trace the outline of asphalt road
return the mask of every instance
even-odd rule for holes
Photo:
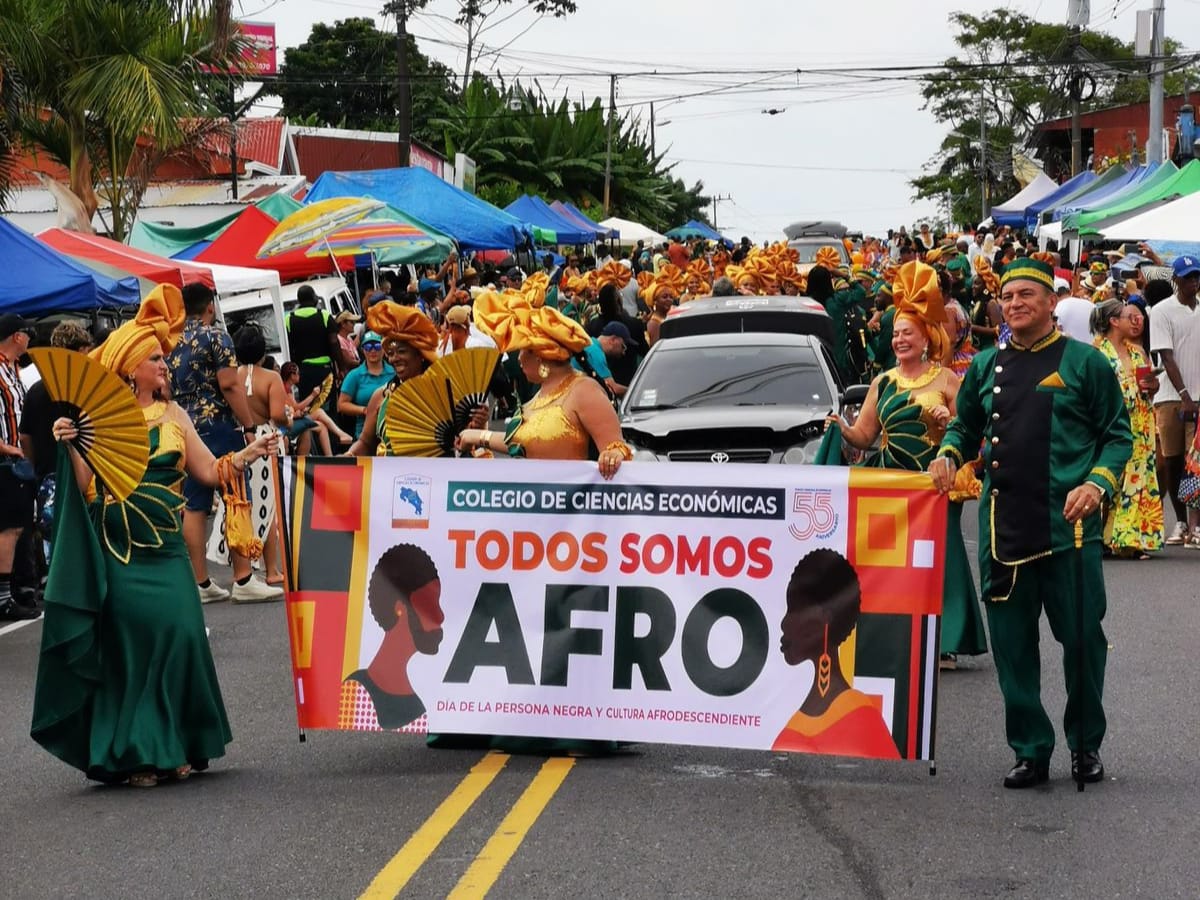
[[[569,769],[556,792],[538,774],[545,760],[529,756],[489,762],[500,771],[461,817],[440,842],[425,842],[421,828],[483,757],[479,752],[429,750],[417,738],[313,732],[302,745],[296,736],[283,605],[205,607],[235,740],[209,773],[151,790],[96,787],[45,753],[27,737],[40,625],[0,633],[0,898],[347,898],[362,895],[382,871],[411,837],[429,851],[403,890],[406,897],[480,896],[495,877],[489,896],[499,898],[687,897],[720,898],[1131,897],[1200,897],[1200,856],[1196,847],[1200,786],[1195,760],[1200,717],[1191,692],[1200,681],[1200,604],[1196,589],[1200,553],[1174,547],[1154,562],[1106,562],[1109,595],[1106,781],[1079,795],[1069,777],[1065,747],[1056,754],[1049,786],[1008,792],[999,783],[1012,758],[1003,738],[1001,706],[990,657],[981,657],[942,677],[937,776],[923,766],[641,744],[622,756],[554,764]],[[1062,718],[1061,656],[1044,628],[1045,697],[1053,719]],[[505,865],[505,854],[526,826],[529,831]],[[534,811],[513,807],[523,795]]]

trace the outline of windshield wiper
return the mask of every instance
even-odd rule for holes
[[[654,404],[652,405],[635,405],[630,407],[630,412],[647,411],[655,411],[670,410],[680,408],[674,404]]]

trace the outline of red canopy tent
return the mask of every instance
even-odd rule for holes
[[[36,235],[40,240],[57,250],[70,256],[100,262],[156,283],[169,283],[181,288],[188,283],[199,282],[215,289],[213,276],[210,269],[184,261],[164,258],[97,235],[88,235],[52,227]]]
[[[195,257],[195,261],[273,270],[277,271],[284,282],[300,280],[319,274],[334,274],[334,264],[328,255],[306,257],[306,247],[262,259],[257,258],[256,253],[277,224],[276,220],[256,207],[248,208],[215,239],[211,244]],[[343,272],[354,268],[354,258],[345,257],[338,260],[338,266]]]

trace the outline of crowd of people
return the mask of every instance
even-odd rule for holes
[[[1099,780],[1104,658],[1102,554],[1145,560],[1167,543],[1200,548],[1200,460],[1192,386],[1200,390],[1200,261],[1184,255],[1167,267],[1148,249],[1092,252],[1075,265],[1008,232],[936,236],[927,226],[874,238],[832,240],[807,260],[784,241],[762,246],[692,241],[544,259],[535,271],[447,260],[439,266],[386,273],[364,298],[364,314],[329,314],[308,285],[285,321],[291,360],[278,367],[254,325],[231,336],[216,324],[215,297],[203,285],[159,289],[145,300],[136,320],[97,340],[72,321],[55,327],[52,345],[92,357],[130,383],[152,436],[151,464],[130,501],[97,500],[89,471],[76,454],[56,451],[76,433],[37,385],[28,390],[16,363],[30,346],[31,322],[0,315],[0,617],[15,619],[39,616],[51,521],[74,523],[59,541],[81,541],[105,575],[51,565],[44,589],[47,637],[39,679],[33,736],[51,751],[96,779],[147,785],[203,767],[221,753],[230,736],[198,610],[201,603],[274,601],[283,596],[281,554],[268,503],[255,520],[263,545],[261,578],[247,556],[225,545],[213,556],[212,520],[218,460],[251,478],[267,453],[392,455],[385,422],[391,395],[443,356],[474,347],[496,348],[507,360],[495,383],[496,404],[477,408],[455,442],[457,453],[515,458],[593,460],[608,479],[631,457],[614,409],[673,308],[703,297],[740,295],[806,296],[823,306],[833,325],[832,356],[842,385],[870,384],[857,418],[830,416],[821,461],[930,472],[938,488],[951,494],[941,650],[944,666],[987,650],[988,642],[960,528],[964,502],[980,499],[982,596],[1017,762],[1004,784],[1020,788],[1045,780],[1055,734],[1040,703],[1036,621],[1045,608],[1066,656],[1072,771],[1083,780]],[[173,685],[162,697],[136,697],[132,681],[161,678]],[[495,738],[489,744],[552,751],[570,743]],[[209,578],[209,558],[227,560],[234,574],[227,589]],[[86,577],[97,578],[88,603],[63,600]],[[91,640],[89,677],[81,678],[74,650]],[[143,602],[168,590],[177,602],[157,607]],[[1172,507],[1174,529],[1165,535],[1164,503]]]

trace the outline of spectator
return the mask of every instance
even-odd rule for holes
[[[338,327],[326,311],[319,307],[319,299],[310,285],[302,285],[297,292],[298,308],[285,316],[285,328],[292,358],[299,363],[301,394],[307,394],[333,372],[333,362],[341,353],[337,335]]]
[[[691,260],[691,255],[684,243],[677,238],[672,238],[667,250],[667,254],[670,261],[678,267],[681,271],[686,270]]]
[[[362,433],[366,409],[373,393],[390,382],[395,373],[393,367],[383,360],[383,339],[377,332],[369,331],[364,334],[361,346],[365,361],[346,375],[338,398],[337,409],[342,415],[352,418],[354,425],[353,432],[355,439]]]
[[[736,288],[732,280],[724,275],[714,280],[712,285],[711,296],[716,297],[731,297],[737,294]]]
[[[23,531],[32,524],[36,483],[34,471],[20,446],[19,427],[25,396],[17,361],[27,351],[33,332],[33,324],[15,314],[0,315],[0,620],[37,618],[41,613],[36,607],[19,602],[13,592],[12,579],[13,565],[18,541]]]
[[[1091,343],[1093,334],[1091,328],[1090,319],[1095,306],[1089,299],[1070,295],[1070,285],[1065,279],[1055,278],[1055,286],[1058,299],[1054,313],[1059,329],[1070,338]]]
[[[167,360],[171,381],[171,397],[192,421],[201,440],[215,457],[241,450],[253,436],[255,430],[243,387],[238,381],[232,342],[228,334],[215,326],[215,302],[212,290],[200,282],[184,286],[182,294],[186,315],[182,336]],[[282,589],[270,587],[253,576],[249,559],[234,553],[232,563],[234,582],[230,592],[213,583],[208,576],[206,550],[208,519],[213,507],[214,489],[188,475],[183,487],[184,500],[183,533],[203,604],[232,598],[236,602],[257,602],[282,597]]]
[[[646,326],[641,320],[628,315],[622,308],[619,293],[615,284],[607,283],[601,287],[598,295],[599,313],[587,323],[586,328],[589,335],[594,338],[602,334],[606,326],[613,322],[621,322],[629,335],[628,351],[609,361],[612,377],[621,386],[627,386],[632,379],[641,358],[650,351],[646,338]]]
[[[1150,322],[1150,349],[1164,369],[1164,376],[1153,399],[1158,439],[1158,469],[1159,483],[1175,512],[1176,525],[1164,543],[1175,545],[1187,543],[1200,549],[1200,534],[1196,530],[1200,512],[1186,509],[1178,498],[1179,483],[1183,470],[1185,453],[1192,444],[1196,429],[1197,403],[1194,398],[1200,391],[1200,312],[1197,308],[1197,292],[1200,287],[1200,261],[1190,256],[1178,256],[1173,263],[1175,294],[1153,306]]]
[[[451,308],[446,312],[443,328],[443,336],[438,349],[438,356],[444,356],[456,350],[472,348],[495,348],[496,344],[492,338],[473,327],[471,319],[471,306],[460,305]]]

